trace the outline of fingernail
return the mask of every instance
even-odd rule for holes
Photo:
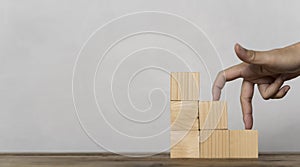
[[[238,46],[238,48],[241,53],[241,54],[245,54],[246,53],[246,49],[239,44],[237,44]]]

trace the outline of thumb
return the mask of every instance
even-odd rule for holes
[[[236,54],[239,58],[241,60],[249,64],[251,64],[264,65],[269,64],[269,60],[271,55],[269,52],[270,51],[258,51],[250,50],[246,49],[239,44],[235,44],[235,47],[234,47]]]

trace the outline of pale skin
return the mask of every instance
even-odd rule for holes
[[[213,89],[212,87],[213,100],[219,100],[221,95],[221,91],[225,85],[226,82],[234,80],[238,78],[244,78],[241,86],[240,101],[243,114],[243,118],[245,129],[252,129],[253,124],[252,107],[252,101],[254,90],[255,83],[257,86],[261,96],[266,100],[271,99],[279,99],[284,97],[290,89],[290,85],[284,85],[285,81],[293,79],[300,75],[300,42],[292,45],[281,48],[265,51],[260,51],[248,50],[244,48],[238,44],[235,45],[234,49],[239,59],[242,60],[242,63],[232,66],[220,72],[217,76],[214,82]]]

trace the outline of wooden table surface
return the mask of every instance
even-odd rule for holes
[[[101,154],[96,154],[0,154],[0,167],[34,167],[38,166],[47,167],[56,167],[60,166],[67,167],[131,167],[157,167],[172,166],[176,167],[191,166],[211,166],[209,167],[218,166],[225,166],[232,167],[237,166],[241,167],[266,166],[300,166],[300,153],[276,154],[260,154],[259,159],[234,159],[218,160],[196,159],[170,159],[168,154],[161,154],[148,157],[136,158],[117,155],[111,154]]]

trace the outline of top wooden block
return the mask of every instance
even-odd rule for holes
[[[171,72],[170,81],[171,86],[170,87],[170,99],[173,100],[199,100],[200,90],[200,73],[198,72]]]

